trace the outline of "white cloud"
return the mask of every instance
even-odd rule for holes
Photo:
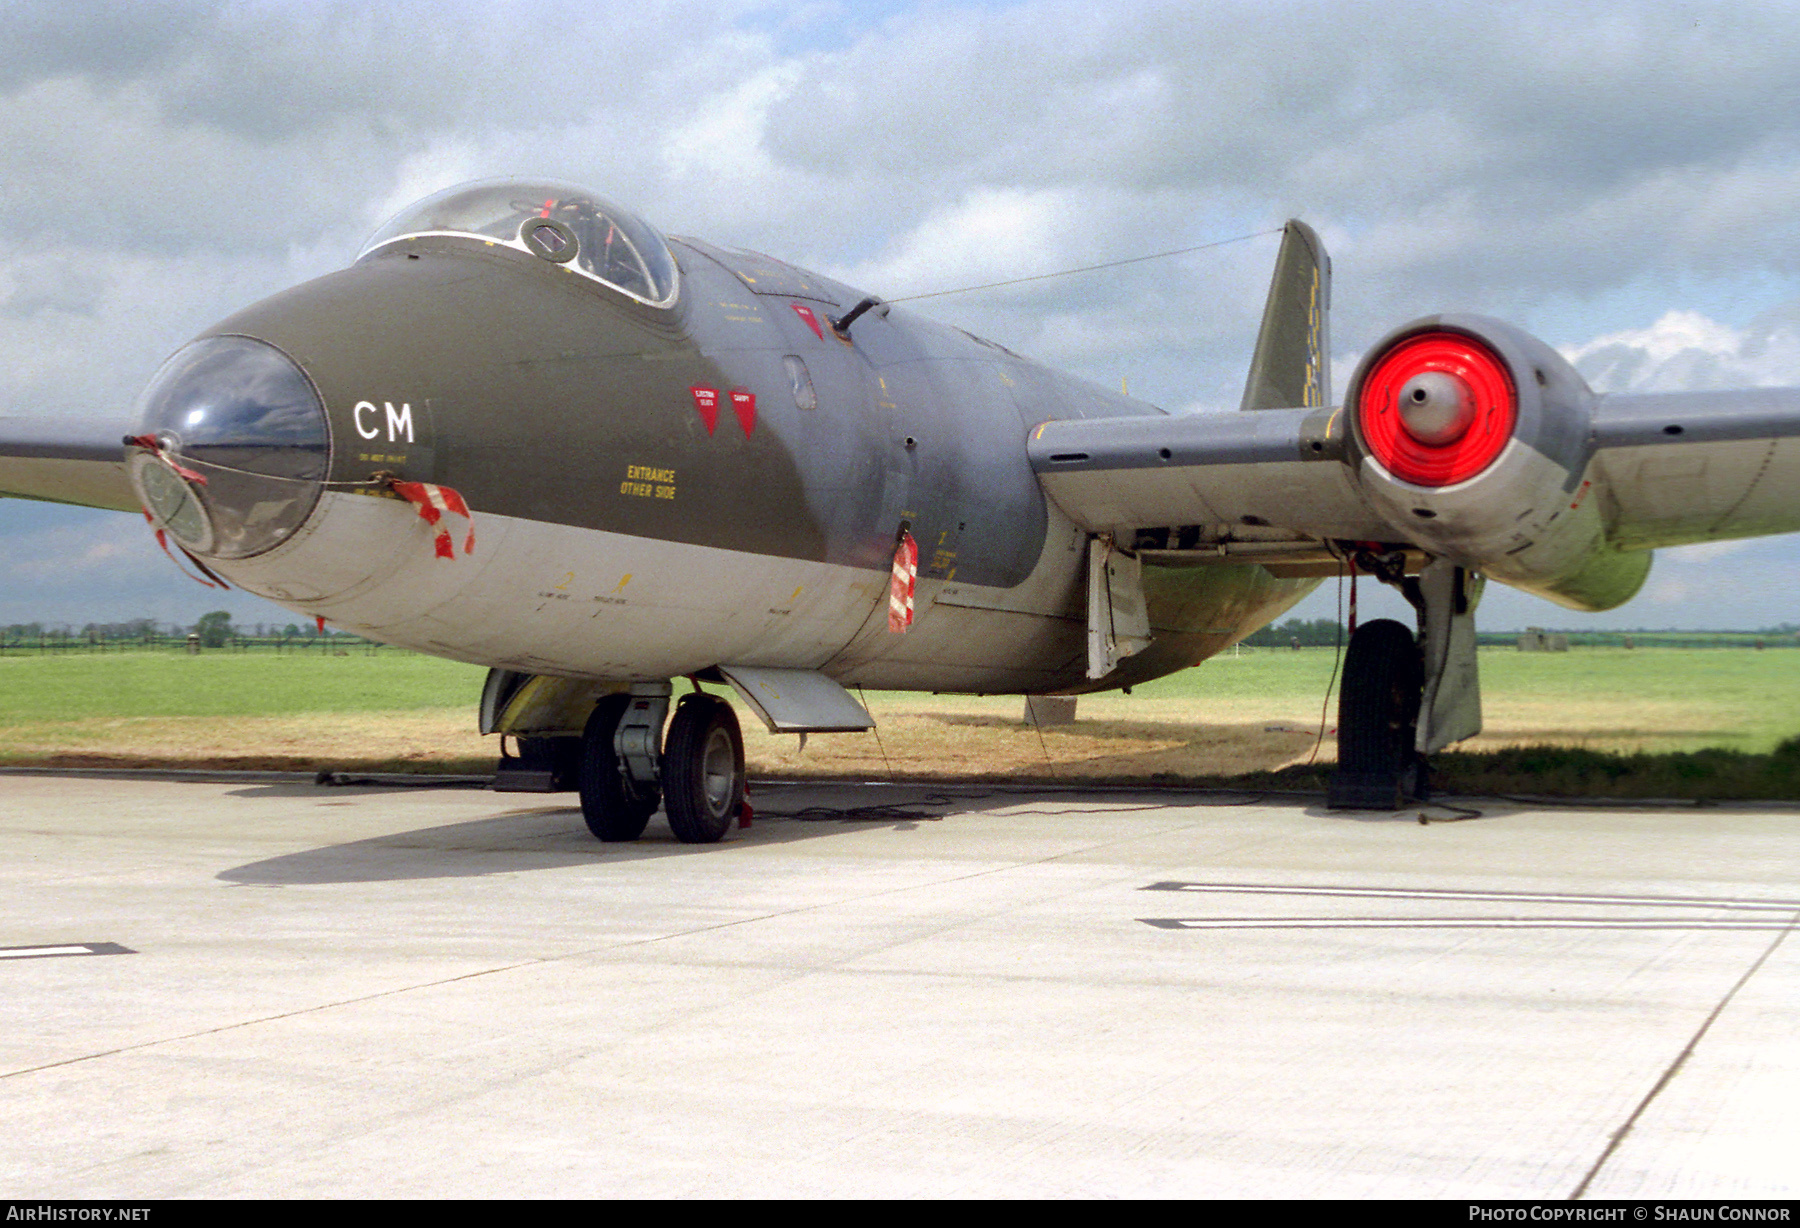
[[[1648,327],[1605,334],[1581,345],[1563,347],[1562,351],[1597,391],[1689,391],[1722,388],[1800,384],[1800,333],[1784,318],[1789,313],[1766,314],[1744,329],[1733,328],[1691,310],[1670,310]]]
[[[491,177],[493,172],[474,142],[464,137],[441,137],[430,140],[424,148],[411,152],[399,161],[386,193],[369,201],[361,215],[370,232],[408,206],[445,188],[467,181]]]

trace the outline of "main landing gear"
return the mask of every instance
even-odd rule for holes
[[[1328,805],[1333,808],[1395,810],[1410,800],[1426,800],[1426,764],[1415,748],[1423,688],[1423,659],[1413,633],[1399,621],[1381,618],[1359,626],[1349,641],[1340,693],[1338,732],[1339,763],[1328,788]]]
[[[1445,558],[1430,559],[1415,577],[1406,575],[1401,558],[1363,553],[1357,555],[1358,566],[1400,590],[1418,613],[1419,635],[1395,620],[1374,620],[1358,628],[1351,638],[1346,657],[1339,708],[1339,764],[1327,790],[1331,808],[1393,810],[1428,797],[1428,755],[1480,732],[1481,720],[1475,611],[1486,581]]]
[[[669,824],[677,838],[687,843],[708,843],[720,840],[743,809],[745,786],[745,755],[740,727],[731,705],[716,697],[696,692],[683,697],[672,720],[664,752],[664,785]]]
[[[635,684],[629,695],[607,695],[596,705],[583,733],[579,788],[583,815],[592,833],[605,842],[638,839],[660,803],[665,805],[672,832],[684,843],[711,843],[721,839],[744,808],[745,762],[742,734],[732,707],[722,699],[698,692],[681,697],[664,742],[662,731],[670,700],[669,683]]]

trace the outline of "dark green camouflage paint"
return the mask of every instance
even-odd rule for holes
[[[1049,372],[1002,349],[898,310],[864,315],[846,343],[827,322],[849,290],[814,279],[801,295],[765,294],[695,247],[678,244],[684,287],[675,308],[647,308],[533,256],[464,239],[420,238],[252,306],[208,332],[253,336],[283,349],[313,378],[327,406],[333,438],[331,481],[353,485],[381,472],[455,487],[477,511],[757,554],[885,569],[902,520],[921,544],[923,574],[1002,588],[1022,583],[1041,555],[1046,521],[1044,498],[1024,454],[1026,431],[1044,418],[1155,411]],[[798,407],[784,357],[802,359],[816,391],[817,408]],[[755,396],[754,428],[746,432],[729,400],[734,390]],[[695,387],[718,393],[717,419],[710,434],[695,401]],[[814,311],[821,337],[792,308],[796,301]],[[412,431],[390,429],[390,404]]]

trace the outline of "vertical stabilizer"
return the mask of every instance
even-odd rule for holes
[[[1241,410],[1329,406],[1329,341],[1330,261],[1317,234],[1303,222],[1290,219],[1285,227],[1254,356],[1251,363]]]

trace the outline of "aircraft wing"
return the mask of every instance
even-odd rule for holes
[[[1287,224],[1241,409],[1237,412],[1049,421],[1029,433],[1027,453],[1044,489],[1077,524],[1152,563],[1247,562],[1290,576],[1335,574],[1353,557],[1393,578],[1440,558],[1580,610],[1610,609],[1635,595],[1648,572],[1651,548],[1800,530],[1800,389],[1599,396],[1556,350],[1521,330],[1484,316],[1430,316],[1396,329],[1363,357],[1341,406],[1329,408],[1327,326],[1331,263],[1313,230],[1296,221]]]
[[[19,497],[125,511],[140,511],[140,505],[126,474],[123,424],[115,420],[47,417],[36,419],[0,416],[0,497]]]
[[[1619,395],[1599,398],[1592,420],[1595,480],[1602,485],[1611,505],[1605,511],[1612,541],[1622,548],[1644,548],[1748,537],[1800,530],[1800,388],[1766,388],[1732,392]]]
[[[1137,530],[1155,527],[1208,526],[1204,533],[1219,544],[1303,538],[1381,541],[1392,531],[1359,495],[1353,471],[1344,465],[1341,410],[1303,408],[1154,417],[1062,420],[1039,425],[1028,440],[1028,453],[1044,488],[1079,525],[1129,545]]]
[[[1434,317],[1402,329],[1365,359],[1344,406],[1044,423],[1027,440],[1031,462],[1046,491],[1078,524],[1158,563],[1260,562],[1286,574],[1330,574],[1356,551],[1407,553],[1410,570],[1437,556],[1577,609],[1609,609],[1635,594],[1649,568],[1649,548],[1800,531],[1800,389],[1596,396],[1551,347],[1501,324],[1475,317]],[[1495,358],[1516,399],[1497,414],[1490,454],[1467,475],[1438,465],[1427,449],[1401,447],[1379,418],[1396,414],[1378,398],[1405,380],[1380,378],[1382,362],[1422,336],[1472,344]]]

